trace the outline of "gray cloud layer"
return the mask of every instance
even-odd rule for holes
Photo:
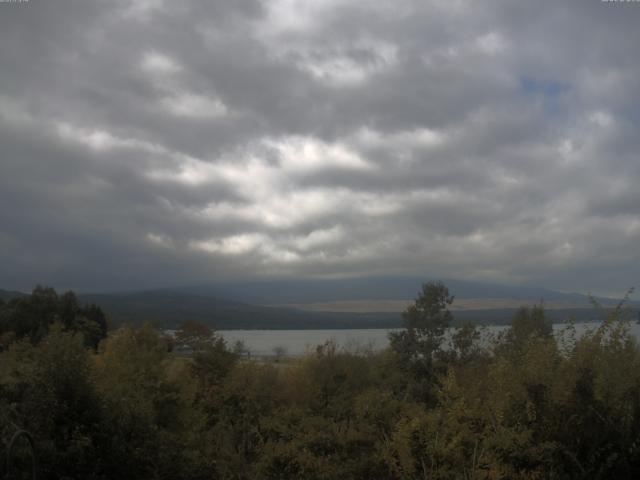
[[[403,273],[532,284],[570,290],[619,291],[636,283],[640,273],[640,62],[638,58],[640,3],[563,1],[559,2],[363,0],[175,1],[161,0],[31,0],[26,3],[0,3],[0,278],[3,287],[27,288],[36,282],[86,289],[146,287],[270,275],[315,276]]]

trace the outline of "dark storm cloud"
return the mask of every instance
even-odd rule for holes
[[[528,283],[565,289],[619,291],[636,282],[640,269],[640,198],[636,193],[640,177],[640,64],[633,50],[640,40],[640,6],[622,2],[484,2],[296,0],[217,2],[33,0],[26,3],[0,3],[0,256],[3,266],[1,287],[26,288],[37,282],[87,289],[143,287],[279,274],[300,276],[405,273]]]

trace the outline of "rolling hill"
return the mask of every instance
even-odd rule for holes
[[[4,290],[0,289],[0,299],[5,300],[9,300],[13,298],[16,298],[24,296],[28,295],[25,293],[14,291]]]

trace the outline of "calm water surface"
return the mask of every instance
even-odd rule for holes
[[[334,341],[338,346],[352,350],[358,348],[365,348],[369,347],[375,350],[381,350],[388,346],[388,333],[395,329],[332,329],[330,330],[228,330],[219,332],[225,339],[231,348],[236,341],[242,341],[249,350],[252,355],[263,356],[273,355],[276,349],[282,347],[287,355],[301,355],[330,340]],[[501,326],[489,326],[482,328],[482,335],[486,341],[507,327]],[[583,323],[574,325],[578,336],[587,329],[597,327],[599,323]],[[630,328],[635,337],[640,339],[640,324],[633,323]],[[554,329],[557,336],[561,336],[566,324],[555,324]]]

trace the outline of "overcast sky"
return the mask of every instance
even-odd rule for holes
[[[250,278],[407,274],[534,285],[571,291],[620,292],[640,281],[640,3],[581,1],[373,0],[33,0],[11,3],[0,4],[0,288],[29,289],[36,283],[87,290],[144,288]]]

